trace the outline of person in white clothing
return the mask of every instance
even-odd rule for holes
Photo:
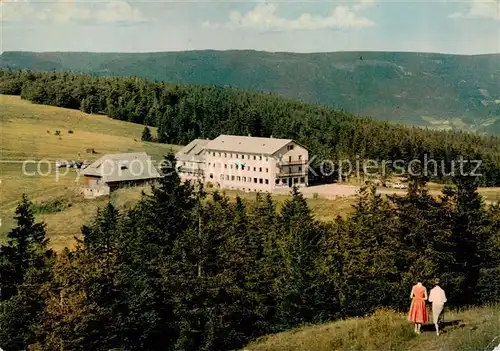
[[[428,301],[432,303],[433,322],[436,329],[436,333],[439,337],[439,321],[444,309],[444,305],[447,301],[445,292],[439,285],[440,281],[437,278],[434,283],[436,285],[430,290]]]

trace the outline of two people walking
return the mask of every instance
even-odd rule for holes
[[[426,304],[427,300],[432,303],[432,312],[433,322],[435,326],[437,335],[439,336],[439,321],[444,309],[444,305],[447,301],[445,292],[439,285],[439,278],[434,281],[434,287],[430,292],[428,296],[427,290],[420,281],[412,287],[410,297],[412,300],[408,317],[408,320],[414,323],[414,329],[415,333],[420,334],[421,326],[429,321],[429,317]]]

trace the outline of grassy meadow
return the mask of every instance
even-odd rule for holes
[[[13,213],[22,193],[26,193],[33,202],[45,205],[40,207],[39,218],[46,221],[48,235],[54,248],[61,248],[67,245],[71,246],[73,236],[79,234],[81,225],[95,213],[97,206],[104,204],[106,200],[85,200],[78,194],[83,181],[74,169],[55,169],[55,160],[85,160],[90,162],[107,153],[114,153],[144,151],[159,160],[171,147],[175,150],[178,146],[145,142],[141,142],[141,137],[143,126],[135,124],[111,119],[105,116],[91,115],[68,109],[32,104],[15,96],[0,95],[0,198],[0,216],[1,220],[0,241],[4,240],[6,233],[14,226]],[[124,204],[140,197],[140,189],[124,189],[111,197],[117,204]],[[87,154],[85,149],[94,149],[96,154]],[[33,160],[40,163],[22,163]],[[59,206],[53,206],[54,202],[59,202]]]
[[[413,331],[412,324],[406,321],[406,315],[387,310],[381,310],[364,318],[354,318],[325,324],[308,326],[260,338],[243,349],[249,351],[341,351],[354,350],[373,351],[377,350],[384,351],[394,350],[405,351],[490,351],[496,346],[500,344],[500,305],[469,309],[461,311],[445,311],[444,320],[445,324],[440,337],[436,336],[433,325],[429,323],[422,327],[422,334],[416,335]]]

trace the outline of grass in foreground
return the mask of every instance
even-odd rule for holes
[[[441,335],[437,337],[434,331],[434,326],[430,324],[423,326],[421,335],[415,335],[412,330],[412,325],[406,319],[406,315],[388,310],[380,310],[370,316],[363,318],[355,318],[319,325],[308,326],[277,334],[264,337],[248,345],[244,350],[253,351],[334,351],[363,350],[440,351],[490,351],[500,343],[500,304],[478,308],[474,308],[462,311],[445,311],[445,326]]]

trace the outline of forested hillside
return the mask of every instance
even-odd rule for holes
[[[423,178],[412,178],[407,196],[383,198],[372,189],[362,189],[352,216],[327,223],[315,221],[303,196],[295,190],[278,213],[272,197],[258,194],[255,202],[245,203],[238,197],[234,202],[218,192],[207,196],[201,188],[188,183],[181,184],[178,175],[170,169],[162,169],[169,173],[134,208],[121,211],[110,204],[100,210],[92,224],[82,228],[83,238],[76,250],[56,254],[47,248],[44,225],[35,222],[32,204],[24,197],[16,212],[17,226],[9,234],[9,243],[0,250],[1,297],[0,308],[0,346],[6,351],[29,350],[77,350],[222,351],[238,349],[258,336],[295,327],[304,323],[320,322],[352,316],[362,316],[384,306],[407,312],[411,286],[420,280],[426,286],[436,277],[440,278],[451,308],[500,302],[500,241],[499,232],[500,206],[485,207],[476,189],[476,180],[472,177],[454,177],[454,187],[447,187],[439,200],[428,195]],[[491,341],[483,336],[475,344],[480,351]],[[170,154],[166,159],[175,165],[174,155]]]
[[[63,71],[112,76],[136,76],[152,80],[179,83],[227,86],[275,93],[288,98],[300,99],[306,102],[323,105],[385,120],[408,124],[421,125],[442,129],[461,129],[492,133],[500,133],[500,55],[487,55],[469,56],[423,53],[383,52],[350,52],[302,54],[296,53],[274,53],[254,51],[206,51],[147,53],[79,53],[60,52],[48,53],[18,52],[4,52],[0,57],[0,67],[15,69],[29,69],[37,71]]]
[[[412,127],[405,127],[355,116],[349,113],[286,99],[273,95],[226,88],[186,85],[173,85],[147,81],[137,78],[98,77],[66,73],[0,72],[0,93],[20,95],[24,99],[37,103],[77,109],[90,113],[106,114],[111,118],[158,126],[158,141],[174,144],[186,144],[195,138],[214,138],[223,133],[230,134],[292,138],[309,147],[313,166],[319,167],[323,160],[332,160],[336,166],[340,161],[349,160],[354,166],[357,161],[366,159],[395,161],[402,160],[407,164],[413,159],[434,159],[437,163],[437,169],[432,168],[434,164],[429,165],[429,175],[436,174],[433,180],[445,181],[451,169],[450,162],[462,156],[483,160],[480,171],[483,175],[480,180],[482,186],[500,185],[500,139],[496,137],[482,137],[475,134],[451,131],[435,131]]]

